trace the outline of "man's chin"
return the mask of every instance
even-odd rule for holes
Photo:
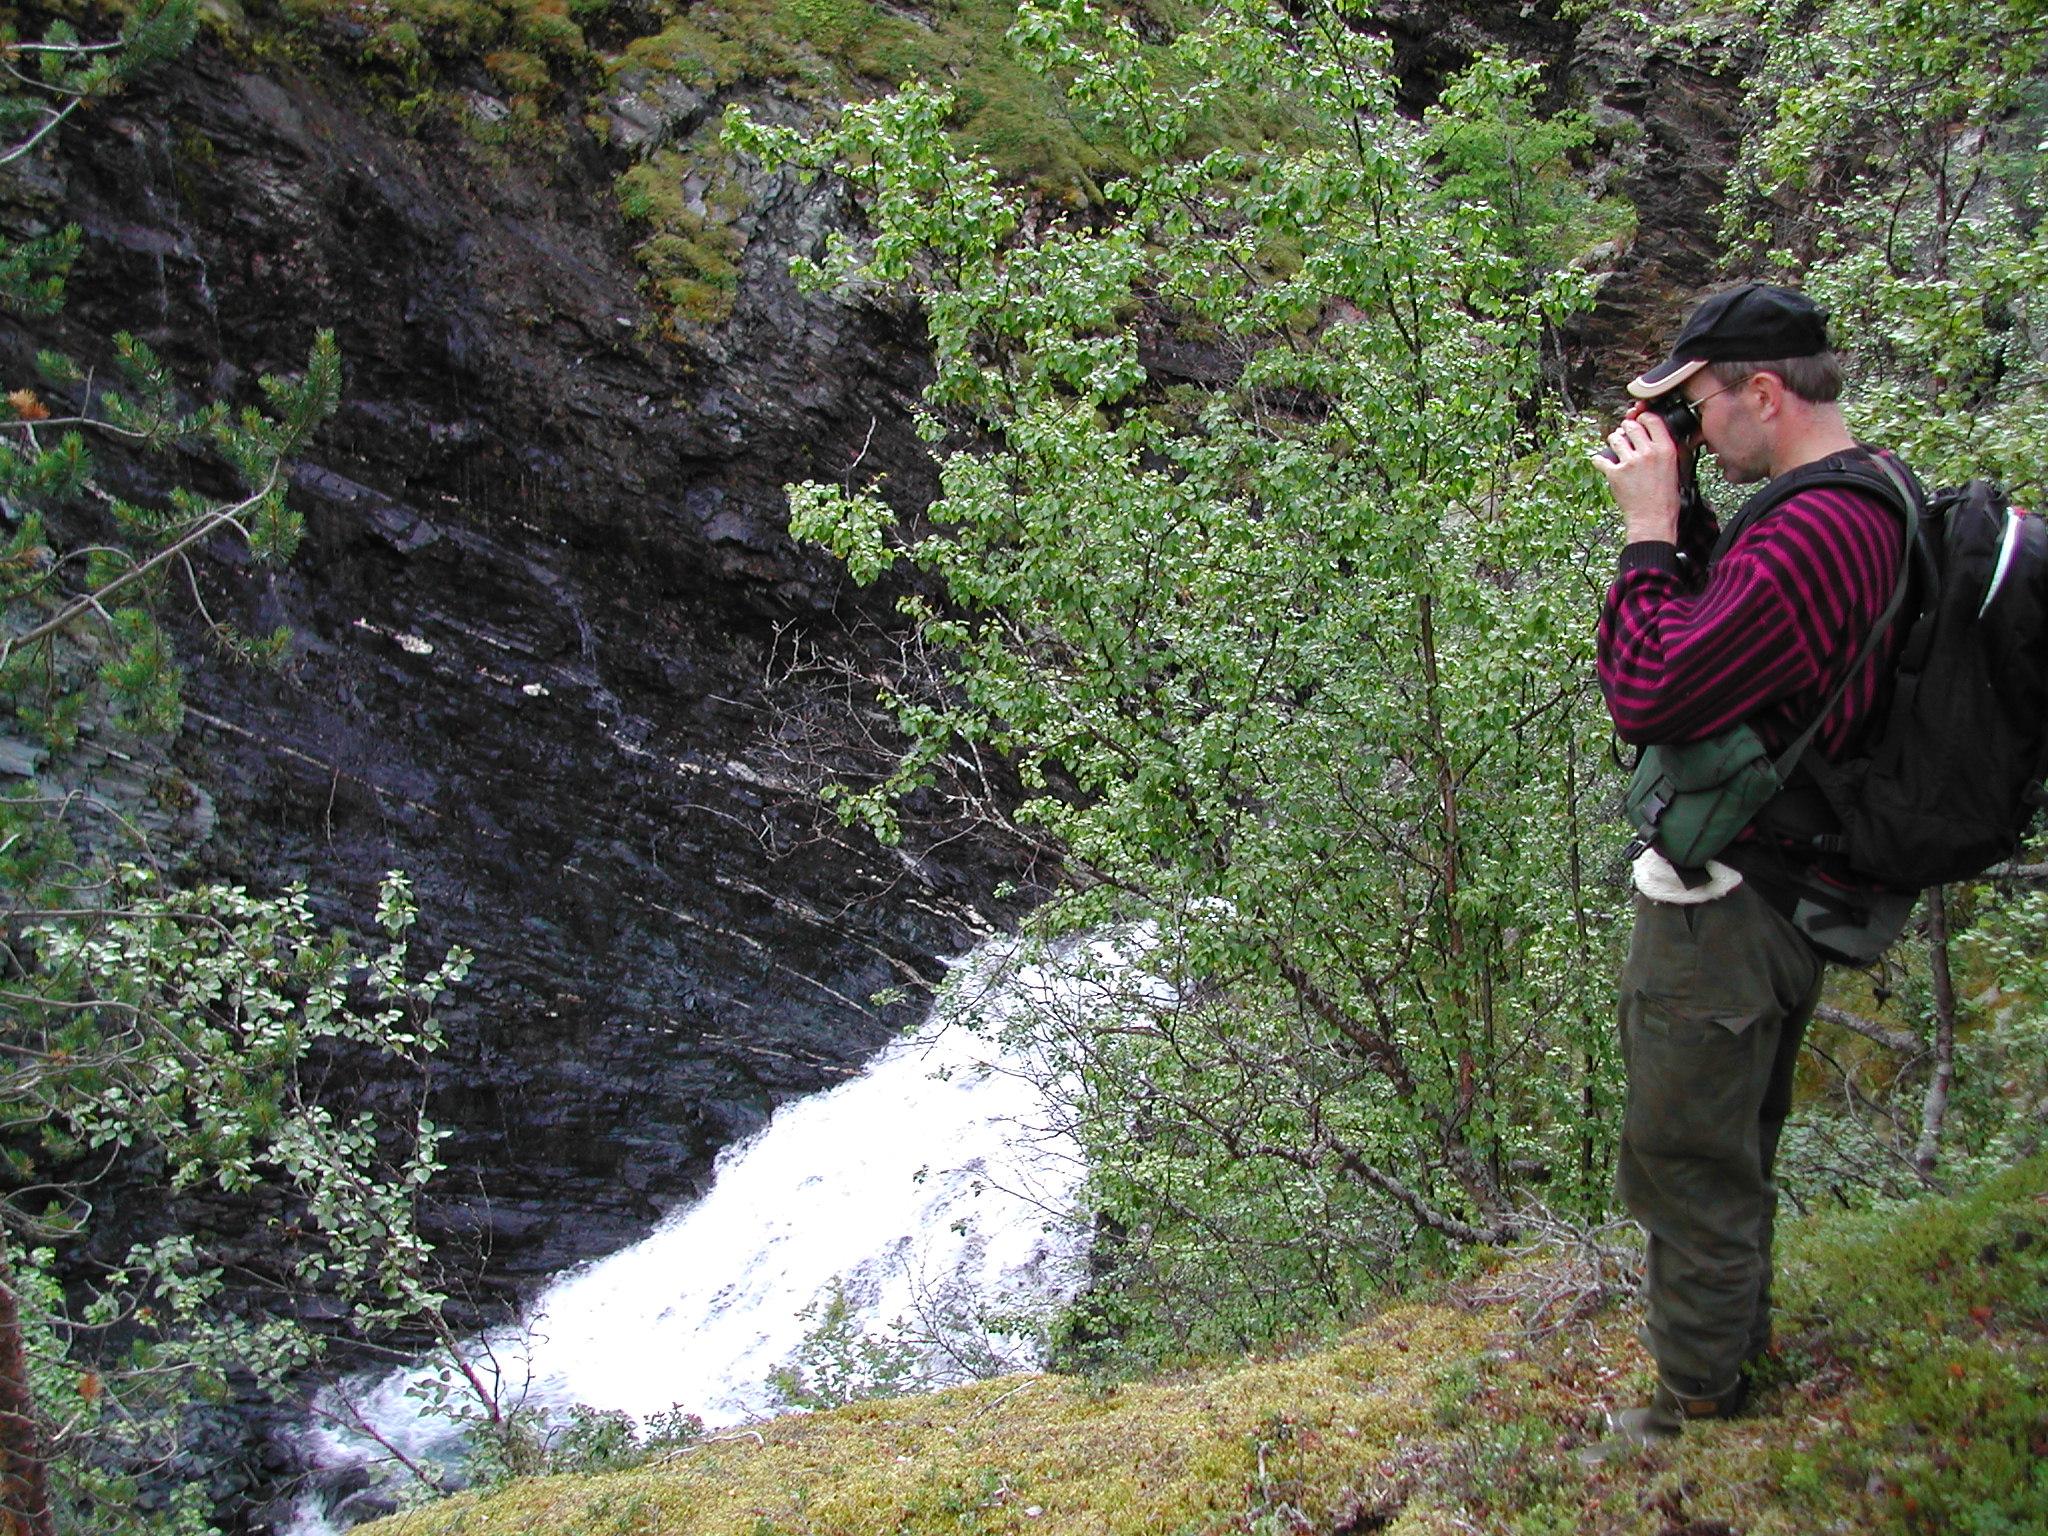
[[[1716,467],[1723,482],[1731,486],[1741,486],[1759,483],[1768,478],[1767,468],[1732,464],[1717,454],[1715,458]]]

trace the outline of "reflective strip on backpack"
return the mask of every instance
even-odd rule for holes
[[[2021,519],[2025,514],[2019,509],[2008,507],[2006,511],[2007,523],[1995,569],[1977,613],[1978,619],[1982,618],[2001,588],[2013,565],[2023,534]]]

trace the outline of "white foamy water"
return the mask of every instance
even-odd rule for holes
[[[973,1031],[941,1014],[923,1033],[888,1046],[858,1078],[779,1109],[765,1129],[720,1156],[712,1190],[635,1246],[563,1276],[541,1295],[518,1325],[491,1333],[473,1353],[502,1403],[563,1413],[575,1404],[643,1417],[678,1407],[717,1427],[760,1417],[783,1406],[769,1374],[793,1363],[836,1291],[848,1302],[853,1328],[873,1339],[908,1341],[918,1356],[912,1379],[925,1387],[1038,1363],[1031,1342],[976,1331],[976,1315],[1048,1315],[1077,1291],[1085,1265],[1085,1231],[1071,1209],[1083,1169],[1077,1144],[1057,1130],[1027,1063],[1000,1044],[1001,1027],[1026,1009],[1071,1017],[1094,1007],[1104,970],[1126,974],[1130,957],[1103,941],[1074,947],[1061,963],[1015,964],[1009,947],[989,944],[967,960],[950,1009],[981,1027]],[[328,1415],[355,1413],[412,1462],[453,1464],[461,1438],[445,1416],[420,1412],[437,1372],[423,1366],[364,1382],[322,1395]],[[374,1439],[330,1422],[308,1431],[301,1447],[331,1488],[335,1472],[396,1462]],[[371,1509],[329,1511],[317,1493],[303,1501],[291,1536],[323,1536]]]

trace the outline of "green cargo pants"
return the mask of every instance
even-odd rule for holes
[[[1647,1234],[1644,1338],[1665,1385],[1682,1398],[1716,1397],[1736,1387],[1742,1365],[1770,1341],[1771,1257],[1777,1194],[1773,1171],[1801,1040],[1820,993],[1823,963],[1792,925],[1745,884],[1716,901],[1688,906],[1657,903],[1637,895],[1634,937],[1621,980],[1619,1010],[1627,1096],[1617,1167],[1617,1193]]]

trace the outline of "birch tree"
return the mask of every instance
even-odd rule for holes
[[[1547,337],[1590,300],[1593,280],[1564,260],[1613,226],[1569,176],[1577,127],[1536,113],[1534,67],[1482,58],[1420,122],[1399,112],[1389,50],[1363,5],[1223,3],[1166,42],[1146,41],[1123,16],[1077,1],[1023,7],[1013,39],[1066,87],[1076,112],[1142,168],[1105,189],[1106,207],[1054,214],[952,147],[948,96],[921,86],[847,111],[811,139],[734,117],[731,139],[768,160],[839,180],[865,214],[867,236],[832,239],[803,276],[919,309],[936,366],[919,422],[942,467],[939,499],[906,515],[873,483],[792,486],[792,528],[836,551],[861,581],[902,565],[923,574],[902,615],[944,665],[889,696],[905,748],[880,781],[841,786],[841,811],[891,836],[893,801],[938,783],[952,753],[1002,752],[1028,790],[1016,818],[1062,851],[1068,883],[1039,921],[1048,935],[1122,924],[1172,991],[1171,1005],[1042,1022],[1033,1042],[1090,1152],[1092,1206],[1131,1293],[1162,1298],[1157,1315],[1247,1338],[1345,1308],[1417,1239],[1488,1243],[1513,1237],[1530,1194],[1579,1210],[1601,1203],[1612,1122],[1607,990],[1615,909],[1603,734],[1589,651],[1610,534],[1582,443],[1542,377]]]

